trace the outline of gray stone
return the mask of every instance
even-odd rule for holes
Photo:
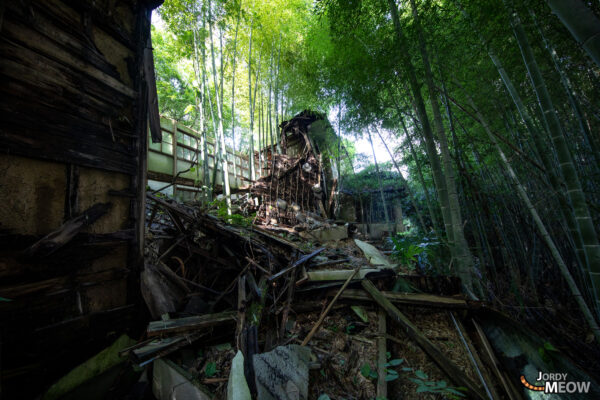
[[[270,352],[256,355],[254,356],[253,361],[258,398],[262,400],[304,400],[308,398],[309,365],[311,350],[307,347],[296,345],[290,345],[286,346],[279,346]]]

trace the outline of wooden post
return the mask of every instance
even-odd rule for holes
[[[385,336],[387,332],[386,325],[386,313],[381,307],[378,311],[378,329],[377,350],[378,348],[377,367],[378,380],[377,383],[377,398],[387,398],[387,392],[386,369],[385,365],[387,361],[386,352],[387,354],[386,340]]]

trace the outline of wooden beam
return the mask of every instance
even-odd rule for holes
[[[295,262],[291,266],[280,271],[273,275],[268,278],[269,281],[272,281],[276,279],[299,266],[307,262],[314,257],[320,253],[324,250],[325,250],[325,247],[323,247],[318,249],[307,255],[302,256],[302,257]]]
[[[466,309],[473,308],[466,300],[452,297],[420,293],[398,293],[385,291],[381,292],[389,301],[395,304],[399,304],[415,306],[426,307],[449,309]],[[340,298],[350,300],[371,301],[372,299],[366,291],[358,289],[347,289]]]
[[[388,298],[384,295],[368,280],[361,281],[363,287],[369,294],[377,304],[385,310],[389,316],[401,326],[409,337],[415,341],[425,352],[447,375],[452,381],[460,386],[464,386],[469,390],[468,394],[474,398],[485,400],[486,397],[479,386],[473,381],[455,364],[440,351],[430,340],[426,338],[412,322],[393,305]]]
[[[147,39],[147,45],[144,51],[143,63],[144,65],[144,79],[147,85],[148,106],[149,122],[152,140],[153,143],[162,143],[162,135],[158,103],[158,98],[156,84],[156,79],[154,67],[153,51],[152,47],[151,36],[149,35]],[[176,123],[174,123],[174,127],[176,127]]]
[[[69,242],[79,232],[85,227],[93,223],[109,211],[111,207],[111,203],[98,203],[87,209],[84,213],[79,216],[67,221],[59,228],[32,245],[24,251],[23,256],[27,259],[48,256]]]
[[[494,353],[493,349],[487,338],[485,334],[477,322],[473,318],[472,322],[479,336],[481,342],[483,346],[488,357],[489,364],[490,364],[494,373],[501,383],[507,395],[510,400],[519,400],[524,399],[520,392],[513,387],[509,378],[508,380],[501,368],[500,364]]]
[[[162,321],[156,321],[150,322],[147,329],[147,333],[149,337],[183,332],[196,331],[199,329],[206,328],[228,322],[234,322],[236,319],[237,312],[232,311],[213,314],[208,314],[200,316],[196,316]]]
[[[487,393],[491,400],[499,400],[501,399],[494,386],[493,381],[487,370],[481,360],[467,332],[459,318],[455,316],[453,312],[449,312],[450,317],[454,323],[457,330],[474,366],[477,371],[481,381],[484,386]]]

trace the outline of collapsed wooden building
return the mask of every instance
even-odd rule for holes
[[[289,120],[281,123],[280,128],[280,153],[275,154],[272,147],[264,152],[268,168],[268,173],[253,183],[250,189],[251,194],[258,199],[260,204],[257,214],[257,220],[264,225],[275,225],[280,224],[292,226],[305,221],[307,212],[326,218],[331,217],[331,208],[334,196],[335,185],[328,159],[323,158],[316,142],[313,137],[316,131],[323,131],[331,127],[324,115],[310,110],[305,110]]]
[[[150,32],[150,12],[163,1],[157,0],[112,1],[108,0],[42,0],[21,2],[0,1],[0,171],[0,290],[1,394],[6,398],[32,398],[40,394],[48,384],[132,328],[143,313],[139,282],[139,273],[143,258],[144,216],[147,135],[149,112],[154,136],[161,134],[154,128],[158,120]]]

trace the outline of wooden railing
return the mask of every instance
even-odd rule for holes
[[[178,190],[189,192],[197,191],[204,184],[203,179],[202,166],[204,162],[208,162],[209,170],[211,177],[214,170],[215,158],[215,144],[213,139],[208,139],[206,144],[208,156],[206,161],[203,157],[201,143],[202,138],[200,133],[173,120],[161,116],[162,143],[152,143],[149,135],[148,146],[148,179],[161,182],[170,183],[176,181],[173,194],[176,195]],[[250,183],[248,156],[234,151],[227,146],[226,150],[228,165],[230,186],[235,189]],[[222,185],[222,173],[217,173],[217,184]],[[233,162],[235,159],[235,175]]]

